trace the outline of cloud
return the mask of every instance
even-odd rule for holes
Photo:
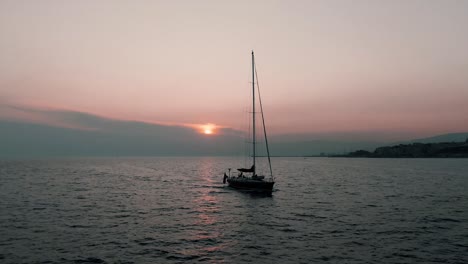
[[[0,156],[9,156],[92,155],[128,156],[133,155],[225,155],[234,153],[239,150],[237,142],[242,142],[235,130],[219,128],[223,132],[216,136],[204,136],[189,126],[172,126],[136,121],[117,120],[98,116],[88,113],[64,110],[38,109],[30,107],[10,105],[3,105],[1,109],[8,109],[8,117],[5,113],[0,119],[0,140],[2,147],[0,151]]]

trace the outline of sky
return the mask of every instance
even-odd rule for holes
[[[270,133],[304,135],[362,133],[376,140],[390,139],[395,140],[428,136],[444,133],[468,131],[468,1],[393,0],[370,1],[201,1],[40,1],[2,0],[0,6],[0,119],[24,121],[87,129],[71,119],[59,118],[52,113],[66,111],[84,113],[117,120],[132,120],[164,125],[197,127],[197,132],[206,130],[201,125],[211,124],[210,128],[245,129],[246,114],[249,110],[251,87],[251,50],[254,50],[266,121]]]

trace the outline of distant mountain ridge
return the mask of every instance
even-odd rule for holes
[[[422,143],[402,144],[377,148],[375,151],[371,152],[363,150],[356,151],[342,156],[347,157],[357,157],[380,158],[468,158],[468,139],[464,142],[452,142],[430,143]]]
[[[409,140],[405,141],[389,142],[378,141],[352,140],[336,140],[326,139],[312,140],[314,139],[306,140],[304,137],[296,141],[294,136],[289,137],[285,136],[281,138],[273,137],[271,145],[272,153],[285,156],[294,156],[341,155],[352,152],[356,150],[364,150],[370,152],[380,147],[391,146],[402,144],[423,143],[461,142],[464,142],[468,137],[468,132],[463,133],[450,133],[433,136],[432,137]]]
[[[468,132],[463,132],[459,133],[450,133],[439,135],[434,136],[426,138],[416,139],[408,141],[406,142],[411,143],[431,143],[452,142],[462,142],[468,139]]]
[[[348,153],[343,157],[358,157],[381,158],[468,158],[468,133],[450,133],[427,138],[411,140],[405,144],[394,144],[387,146],[382,146],[377,148],[373,151],[360,150]]]

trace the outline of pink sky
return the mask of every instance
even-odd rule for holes
[[[250,50],[255,50],[263,101],[268,125],[273,133],[315,133],[347,131],[393,131],[425,136],[441,133],[468,131],[468,1],[185,1],[0,1],[0,104],[17,104],[80,111],[118,119],[139,120],[167,124],[211,124],[238,129],[242,128],[249,102],[250,88]]]

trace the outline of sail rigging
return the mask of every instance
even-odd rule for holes
[[[268,161],[270,172],[270,176],[273,180],[274,179],[272,170],[270,152],[269,150],[268,139],[266,131],[265,121],[263,107],[260,92],[260,90],[256,65],[254,65],[254,68],[255,76],[257,80],[257,85],[258,95],[261,112],[263,127],[264,136],[266,145],[266,149],[267,153]]]

